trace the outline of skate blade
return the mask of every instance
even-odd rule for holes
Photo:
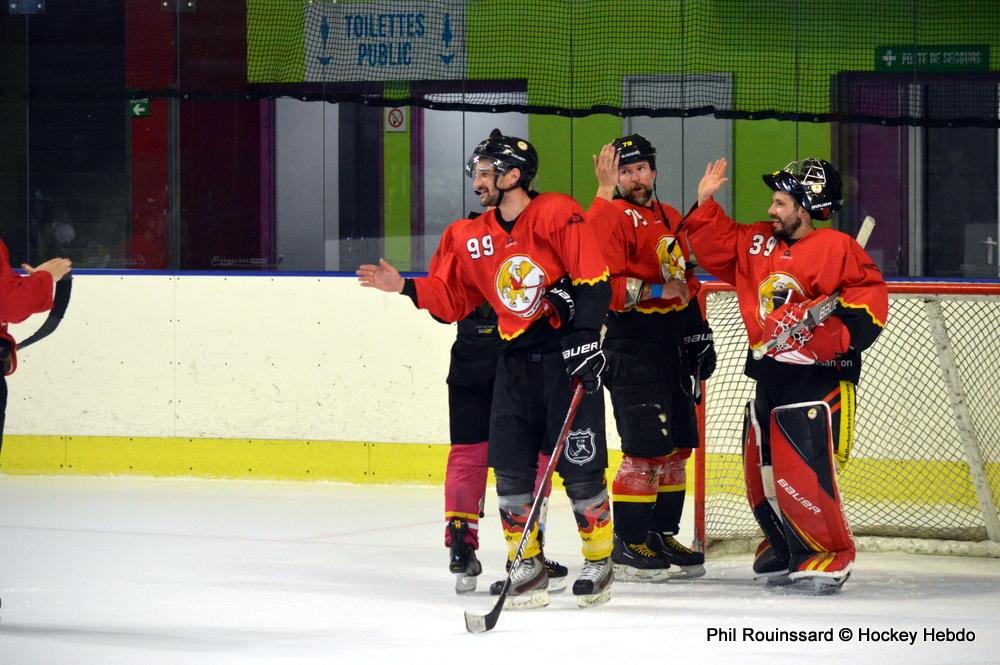
[[[566,589],[568,577],[556,578],[549,577],[549,585],[548,587],[549,593],[561,593]]]
[[[652,583],[665,581],[671,577],[670,569],[641,569],[622,564],[613,564],[614,575],[616,580],[624,582],[645,583]]]
[[[794,584],[796,580],[792,580],[787,572],[782,574],[762,575],[755,576],[755,580],[765,580],[768,586],[781,587],[788,586]]]
[[[816,595],[831,595],[839,592],[844,584],[850,576],[850,572],[847,572],[843,577],[811,577],[800,580],[805,588],[810,590]]]
[[[508,595],[505,601],[504,608],[512,610],[524,610],[544,607],[549,604],[549,594],[548,589],[537,589],[527,593],[515,595]]]
[[[703,565],[697,564],[688,566],[672,566],[668,572],[669,579],[678,581],[683,580],[692,580],[702,577],[706,574],[706,570]]]
[[[475,591],[477,587],[477,577],[467,575],[463,573],[457,573],[455,576],[455,592],[458,594],[467,594]]]
[[[609,601],[611,597],[611,588],[609,587],[602,592],[595,594],[583,595],[577,596],[577,605],[581,608],[587,608],[597,606],[605,603]]]
[[[816,595],[829,595],[837,593],[850,576],[850,571],[841,576],[821,575],[812,575],[801,573],[776,577],[768,579],[768,584],[777,587],[782,587],[792,592],[801,592]]]

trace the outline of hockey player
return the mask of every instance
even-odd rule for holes
[[[451,447],[446,467],[445,486],[445,545],[450,552],[449,569],[456,577],[456,593],[475,591],[476,579],[483,569],[474,552],[478,549],[478,525],[483,510],[488,472],[487,457],[489,418],[497,360],[498,335],[496,314],[485,301],[464,319],[458,322],[456,339],[451,348],[448,378],[449,418]],[[544,558],[551,591],[561,591],[565,586],[568,569],[557,562]],[[571,318],[572,297],[568,294],[549,304],[549,309],[562,308],[563,316]],[[539,455],[539,473],[534,487],[537,493],[548,455]],[[544,517],[540,522],[540,534],[544,536]],[[554,296],[551,290],[545,297],[548,301]],[[544,490],[547,496],[551,489],[550,482]]]
[[[598,189],[589,214],[601,223],[601,236],[612,279],[613,293],[604,344],[609,366],[606,379],[622,444],[623,460],[613,484],[614,538],[613,560],[618,578],[634,581],[657,581],[673,574],[694,577],[704,575],[704,554],[689,549],[676,540],[685,497],[687,459],[699,442],[693,405],[701,383],[712,375],[716,361],[711,332],[695,300],[699,287],[684,243],[677,240],[681,214],[655,197],[656,149],[640,134],[616,138],[594,158]],[[633,303],[626,287],[626,277],[661,286],[660,296]]]
[[[64,258],[53,258],[35,267],[23,263],[22,268],[29,276],[23,277],[14,272],[10,265],[8,250],[4,242],[0,239],[0,361],[3,371],[0,375],[0,449],[2,449],[3,433],[8,392],[5,377],[13,373],[17,368],[16,342],[8,331],[8,324],[22,322],[33,314],[50,310],[53,305],[54,284],[68,275],[72,267],[71,260]]]
[[[708,165],[698,188],[698,206],[684,219],[692,247],[703,269],[734,285],[751,349],[759,348],[804,318],[809,306],[836,293],[840,295],[832,315],[816,327],[798,332],[757,361],[749,349],[744,373],[756,381],[755,399],[747,405],[744,429],[744,469],[748,501],[766,538],[757,549],[753,572],[773,583],[805,583],[819,593],[837,591],[851,573],[855,554],[853,538],[843,512],[836,471],[849,459],[855,418],[855,387],[860,378],[861,352],[873,344],[885,325],[888,309],[887,287],[877,266],[856,241],[842,231],[813,227],[813,220],[827,220],[843,205],[839,173],[825,160],[809,158],[762,177],[772,192],[769,220],[741,226],[728,217],[712,197],[727,180],[725,158]]]
[[[437,269],[424,278],[403,279],[388,262],[361,266],[357,271],[362,285],[406,294],[438,318],[451,321],[463,319],[484,298],[497,313],[501,344],[490,421],[489,465],[495,470],[500,514],[509,555],[513,561],[530,511],[539,452],[551,451],[569,407],[572,393],[571,378],[587,388],[557,467],[571,502],[583,545],[584,566],[572,589],[582,607],[608,600],[612,582],[610,509],[604,474],[607,462],[601,378],[605,364],[599,333],[610,298],[607,269],[598,241],[579,206],[571,198],[557,193],[530,194],[530,184],[538,168],[537,154],[529,142],[494,131],[474,149],[465,169],[483,206],[493,208],[477,218],[448,226],[435,256]],[[516,607],[536,607],[548,604],[548,578],[536,527],[529,531],[521,563],[513,571],[508,603]],[[572,324],[551,323],[542,306],[546,290],[567,274],[575,287],[575,316]]]
[[[2,449],[8,391],[6,376],[11,374],[17,369],[17,343],[8,331],[8,324],[22,322],[31,315],[47,311],[53,308],[54,284],[68,275],[72,267],[71,260],[64,258],[53,258],[35,267],[23,263],[21,268],[29,274],[23,277],[14,272],[10,265],[8,250],[4,242],[0,239],[0,366],[2,370],[0,374],[0,454]]]

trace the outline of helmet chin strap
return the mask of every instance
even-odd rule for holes
[[[499,178],[502,174],[494,174],[494,187],[498,190],[497,208],[499,208],[502,203],[504,195],[507,191],[511,191],[516,188],[520,187],[519,181],[509,188],[505,189],[501,189],[499,185]]]

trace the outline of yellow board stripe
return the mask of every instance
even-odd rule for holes
[[[328,480],[357,483],[394,483],[442,485],[450,446],[445,443],[432,444],[302,440],[223,439],[143,437],[36,436],[6,434],[0,456],[0,472],[11,475],[129,475],[142,476],[295,480]],[[890,501],[933,504],[952,504],[978,510],[978,503],[966,463],[954,461],[856,458],[851,459],[838,480],[844,501]],[[732,495],[746,501],[741,454],[714,453],[707,456],[707,495]],[[1000,496],[1000,462],[986,462],[987,473],[994,496]],[[610,478],[621,464],[621,452],[613,449],[609,453]],[[693,491],[694,473],[688,473],[688,491]],[[553,483],[561,490],[562,482],[557,473]]]
[[[850,459],[838,479],[839,490],[845,502],[895,502],[929,504],[949,504],[977,510],[979,505],[967,466],[964,462],[940,460],[890,459],[865,458],[860,456]],[[734,495],[745,501],[745,490],[742,458],[738,453],[708,454],[706,462],[706,495]],[[1000,462],[986,462],[986,470],[994,496],[1000,496]]]
[[[385,443],[346,441],[148,437],[40,436],[9,434],[4,436],[0,462],[0,473],[11,475],[107,475],[286,480],[319,480],[358,483],[443,485],[450,445],[446,443]],[[609,454],[610,473],[616,472],[621,462],[621,451],[611,450]],[[556,474],[553,479],[553,486],[562,492],[562,479]],[[494,484],[491,469],[489,483]]]

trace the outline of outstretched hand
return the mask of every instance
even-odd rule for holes
[[[21,268],[30,275],[39,272],[49,272],[52,276],[55,283],[68,274],[72,268],[72,264],[69,258],[53,258],[35,267],[33,267],[26,263],[22,264]]]
[[[721,158],[707,165],[705,173],[698,186],[698,204],[701,205],[709,198],[713,196],[720,188],[728,182],[725,174],[728,164],[726,158]]]
[[[613,144],[609,143],[604,145],[599,155],[593,156],[595,175],[598,182],[598,188],[596,196],[611,200],[618,182],[618,176],[619,156]]]
[[[379,265],[365,264],[360,266],[356,271],[361,286],[375,288],[387,292],[394,292],[398,293],[402,291],[405,281],[396,268],[387,262],[384,258],[379,258]]]

